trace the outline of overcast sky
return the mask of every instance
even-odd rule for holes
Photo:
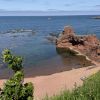
[[[75,11],[79,11],[78,13],[82,13],[81,11],[84,11],[88,13],[92,12],[93,13],[100,14],[100,0],[0,0],[0,15],[3,14],[5,14],[5,11],[7,14],[7,11],[18,11],[16,12],[10,12],[11,14],[14,13],[18,14],[18,12],[22,11],[22,12],[26,14],[26,13],[30,13],[31,15],[32,11],[35,11],[35,14],[37,10],[38,12],[36,13],[40,13],[40,11],[44,12],[53,13],[51,12],[63,13],[61,12],[65,13],[65,11],[71,11],[72,14],[74,10]],[[23,12],[24,11],[26,12]],[[31,12],[28,12],[29,11]]]

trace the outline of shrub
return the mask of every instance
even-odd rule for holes
[[[0,100],[33,100],[33,87],[32,83],[27,83],[23,84],[24,77],[22,63],[22,57],[15,56],[11,54],[10,50],[6,49],[2,52],[2,54],[3,62],[7,64],[9,68],[10,68],[14,71],[14,75],[8,80],[6,82],[4,85],[3,89],[1,90],[0,91]]]

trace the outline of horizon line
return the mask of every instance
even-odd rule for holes
[[[67,11],[61,10],[57,10],[53,11],[55,10],[44,11],[40,10],[36,11],[20,11],[16,10],[18,11],[0,11],[0,16],[64,16],[77,15],[100,15],[100,11]]]

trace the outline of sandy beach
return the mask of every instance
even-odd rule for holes
[[[100,85],[97,83],[100,83],[100,74],[98,74],[100,71],[100,0],[53,0],[55,1],[49,0],[0,0],[0,5],[1,3],[0,10],[0,100],[9,99],[9,100],[18,99],[23,100],[27,99],[40,100],[48,99],[57,100],[64,100],[68,99],[72,100],[75,99],[79,100],[81,99],[94,100],[92,99],[100,100]],[[69,92],[65,94],[65,91],[69,91]],[[26,83],[32,83],[32,84],[24,84]],[[94,74],[94,77],[90,76]],[[89,83],[86,86],[85,83]],[[83,81],[86,80],[87,82]]]
[[[39,76],[31,78],[25,78],[25,80],[23,81],[28,82],[32,82],[34,85],[34,94],[35,100],[40,100],[44,97],[45,97],[46,94],[48,94],[48,96],[51,96],[55,94],[59,94],[61,90],[62,91],[66,89],[70,89],[70,90],[74,88],[74,84],[77,83],[78,87],[80,84],[81,86],[83,81],[81,80],[85,77],[88,77],[93,74],[100,70],[99,64],[96,63],[96,65],[91,66],[83,68],[75,69],[73,69],[69,71],[59,72],[61,73],[56,73],[51,75],[43,76]],[[4,79],[0,80],[0,87],[3,87],[3,83],[7,80],[2,80]]]

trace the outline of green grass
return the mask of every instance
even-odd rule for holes
[[[42,100],[100,100],[100,70],[99,72],[86,79],[81,87],[74,86],[76,87],[71,91],[67,91],[69,90],[64,91],[61,93],[59,94],[61,95],[56,95],[52,97],[48,98],[48,96],[44,97],[46,98]]]

